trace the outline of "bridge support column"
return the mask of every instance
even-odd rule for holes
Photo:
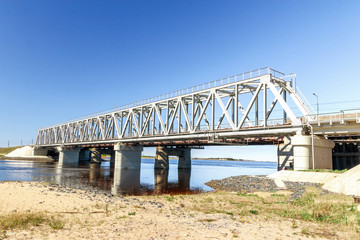
[[[169,169],[169,152],[167,147],[165,146],[158,146],[156,147],[155,164],[155,169]]]
[[[101,157],[101,150],[97,148],[92,148],[88,149],[90,150],[90,162],[92,163],[96,163],[100,164],[102,160]]]
[[[178,164],[178,169],[191,169],[191,149],[189,148],[179,148],[180,152]]]
[[[114,153],[110,155],[112,160],[113,158],[115,163],[114,170],[114,184],[112,190],[112,195],[125,194],[137,194],[140,190],[140,178],[141,158],[142,146],[130,146],[119,144],[114,145]]]
[[[300,135],[301,134],[291,137],[291,145],[293,146],[294,166],[294,170],[305,170],[313,168],[312,151],[312,136]],[[332,149],[334,146],[334,142],[330,140],[317,137],[319,136],[314,136],[314,169],[333,169],[332,162]]]
[[[117,144],[114,146],[115,156],[115,169],[138,169],[140,172],[141,162],[141,153],[144,147],[140,146],[129,146],[125,145]]]
[[[69,163],[74,164],[79,162],[79,156],[80,148],[70,148],[58,147],[57,149],[59,153],[59,163],[60,165]]]

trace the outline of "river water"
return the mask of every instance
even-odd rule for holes
[[[114,194],[132,194],[137,195],[142,194],[185,193],[211,191],[212,189],[204,184],[209,181],[239,175],[267,175],[276,172],[277,164],[273,162],[233,161],[205,160],[192,160],[192,164],[191,171],[185,170],[177,170],[177,159],[170,159],[170,166],[168,171],[164,170],[154,170],[154,159],[142,159],[141,168],[140,172],[131,170],[117,170],[116,172],[110,162],[104,162],[100,164],[81,163],[74,165],[60,165],[56,162],[50,163],[23,161],[14,161],[0,160],[0,181],[44,181],[68,187],[106,191],[110,191]]]

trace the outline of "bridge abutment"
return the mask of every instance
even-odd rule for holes
[[[313,140],[311,136],[298,134],[293,136],[289,139],[285,139],[283,144],[279,145],[278,153],[279,163],[279,169],[282,169],[287,166],[291,166],[293,161],[293,170],[305,170],[314,168],[317,169],[333,169],[332,160],[332,150],[334,146],[334,141],[326,139],[315,136]],[[314,151],[314,164],[313,161],[313,149]]]
[[[32,156],[47,156],[48,150],[48,148],[42,147],[33,147],[32,152]]]
[[[80,148],[73,148],[57,147],[57,149],[59,153],[59,163],[60,165],[69,163],[74,164],[79,162],[79,158]]]

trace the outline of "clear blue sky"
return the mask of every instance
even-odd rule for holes
[[[312,92],[319,94],[320,110],[324,112],[346,108],[360,108],[360,80],[358,74],[360,67],[360,1],[284,1],[128,1],[51,1],[1,0],[0,5],[0,84],[1,113],[0,124],[0,146],[6,146],[9,139],[11,145],[19,145],[21,138],[26,145],[36,136],[36,129],[55,123],[183,88],[266,66],[288,73],[296,73],[299,87],[312,104],[316,102]]]

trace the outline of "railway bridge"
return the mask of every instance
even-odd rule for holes
[[[324,168],[332,168],[337,164],[341,166],[342,157],[349,158],[341,153],[333,165],[333,148],[342,149],[344,144],[356,144],[357,153],[350,153],[359,164],[358,140],[354,142],[349,141],[360,137],[360,114],[357,109],[322,115],[316,114],[306,99],[297,87],[295,74],[288,75],[267,67],[191,87],[93,114],[80,118],[39,129],[37,133],[34,155],[43,155],[54,153],[59,155],[59,163],[83,161],[101,162],[101,154],[110,154],[116,169],[140,169],[142,147],[156,146],[155,169],[165,169],[169,168],[169,155],[179,156],[179,169],[191,169],[191,149],[206,145],[255,144],[278,144],[279,168],[293,167],[295,169]]]

